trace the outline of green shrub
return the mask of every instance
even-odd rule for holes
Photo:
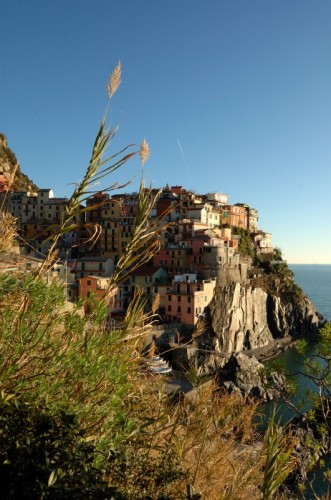
[[[84,440],[84,433],[78,428],[75,416],[62,412],[51,414],[42,408],[25,402],[20,399],[6,395],[2,393],[0,399],[0,472],[1,494],[2,498],[11,499],[72,499],[87,499],[124,498],[113,488],[109,488],[101,471],[94,466],[95,451],[94,446]]]

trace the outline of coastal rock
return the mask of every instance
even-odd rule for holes
[[[268,315],[267,311],[268,303],[268,294],[260,288],[253,289],[251,286],[245,286],[240,283],[236,283],[223,287],[219,287],[216,291],[213,299],[209,306],[210,318],[210,323],[215,335],[215,350],[221,352],[229,353],[252,349],[268,345],[273,339],[268,323]]]
[[[220,386],[225,388],[230,392],[237,392],[242,395],[246,395],[265,400],[271,400],[279,396],[285,387],[285,377],[275,372],[267,373],[263,365],[254,356],[250,357],[242,352],[231,355],[229,360],[218,373],[218,381]]]
[[[274,338],[290,336],[308,336],[312,334],[317,334],[319,326],[321,322],[321,317],[310,300],[304,295],[300,297],[295,296],[294,299],[288,296],[288,300],[284,300],[281,296],[273,295],[268,295],[267,307],[268,315],[268,323]]]
[[[234,283],[223,287],[219,286],[215,291],[213,299],[209,305],[209,319],[210,325],[209,340],[213,343],[215,351],[228,355],[232,353],[264,347],[271,343],[276,339],[288,337],[316,335],[322,319],[312,303],[304,294],[299,292],[293,285],[293,291],[279,292],[283,282],[274,281],[267,287],[257,287],[240,283]]]

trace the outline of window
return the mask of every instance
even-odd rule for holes
[[[191,297],[189,295],[188,299],[188,303],[191,303]]]
[[[168,312],[171,312],[171,305],[168,305]]]
[[[177,308],[177,312],[180,313],[181,311],[181,306],[178,306]]]
[[[191,307],[188,307],[187,309],[187,313],[191,313]]]
[[[168,301],[171,301],[171,295],[168,295]]]
[[[181,296],[180,295],[176,298],[178,298],[178,302],[181,302]]]
[[[102,263],[99,263],[99,270],[102,270]]]
[[[91,284],[91,280],[87,280],[87,285],[90,286]]]

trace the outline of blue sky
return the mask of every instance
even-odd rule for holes
[[[140,143],[145,137],[150,144],[151,156],[146,166],[146,180],[155,187],[178,184],[199,192],[218,191],[228,193],[230,203],[246,202],[260,211],[260,228],[272,233],[274,245],[279,246],[290,263],[331,263],[330,191],[331,187],[331,2],[327,0],[119,0],[1,0],[0,132],[6,133],[9,145],[15,152],[23,170],[42,188],[51,187],[57,196],[71,195],[72,184],[82,178],[90,155],[91,146],[107,101],[105,86],[110,73],[120,59],[123,68],[122,85],[112,101],[110,116],[112,125],[121,125],[112,151],[130,143]],[[141,171],[139,161],[133,159],[110,181],[134,179],[130,190],[135,190]]]

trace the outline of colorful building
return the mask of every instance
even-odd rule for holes
[[[192,273],[176,276],[173,282],[172,287],[168,289],[165,299],[165,319],[168,321],[178,322],[190,327],[194,327],[200,319],[204,319],[208,304],[212,299],[216,283],[216,279],[197,281],[197,275]]]

